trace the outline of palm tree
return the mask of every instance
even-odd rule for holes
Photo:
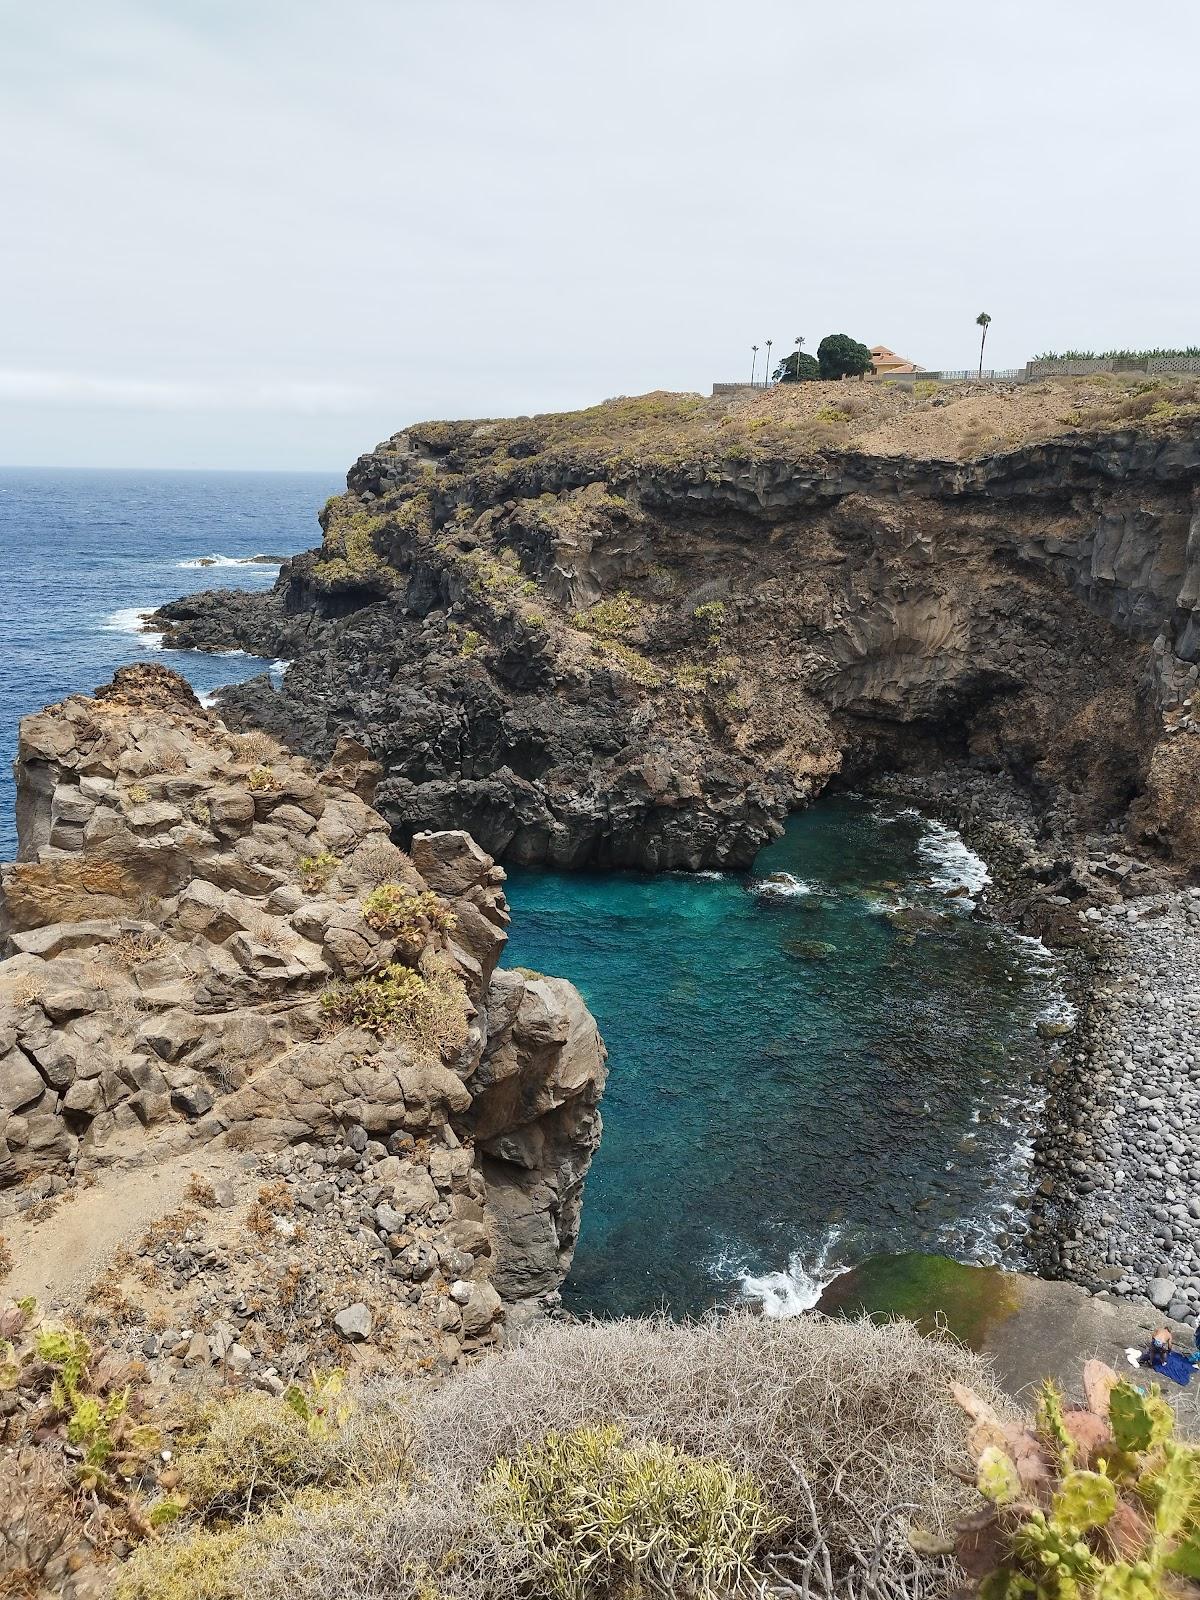
[[[770,369],[770,354],[773,340],[766,339],[766,363],[764,377],[764,388],[769,383]]]
[[[976,325],[980,326],[982,330],[980,351],[979,370],[980,378],[982,375],[984,346],[988,328],[992,319],[988,313],[984,312],[978,315],[976,319]]]
[[[755,375],[758,345],[754,344],[752,347],[752,362],[751,387],[754,386]]]

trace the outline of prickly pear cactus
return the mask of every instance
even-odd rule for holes
[[[1056,1577],[1066,1576],[1080,1584],[1093,1582],[1099,1571],[1099,1563],[1087,1543],[1076,1535],[1076,1530],[1046,1516],[1041,1510],[1034,1510],[1017,1531],[1014,1543],[1017,1552],[1055,1573]]]
[[[1169,1441],[1164,1444],[1163,1464],[1157,1472],[1147,1477],[1146,1483],[1154,1502],[1156,1531],[1163,1537],[1175,1539],[1186,1532],[1190,1520],[1194,1525],[1197,1500],[1200,1495],[1200,1453],[1187,1446]]]
[[[48,1326],[38,1331],[35,1340],[35,1351],[40,1360],[57,1370],[56,1386],[62,1402],[59,1409],[66,1409],[73,1401],[86,1373],[91,1351],[87,1340],[80,1330]]]
[[[1053,1498],[1053,1515],[1056,1523],[1081,1534],[1106,1523],[1112,1516],[1116,1508],[1117,1496],[1116,1487],[1106,1475],[1096,1472],[1078,1470],[1067,1473]]]
[[[1144,1393],[1096,1361],[1090,1364],[1089,1412],[1066,1411],[1060,1392],[1050,1383],[1041,1390],[1034,1425],[1046,1460],[1038,1476],[1020,1472],[1021,1441],[1032,1439],[1027,1428],[988,1429],[988,1444],[977,1448],[983,1436],[977,1417],[971,1436],[979,1491],[990,1506],[970,1514],[961,1522],[957,1552],[965,1570],[979,1575],[981,1549],[999,1562],[978,1584],[979,1600],[1172,1600],[1191,1591],[1180,1579],[1200,1584],[1200,1447],[1172,1439],[1174,1415],[1156,1387]],[[1080,1416],[1087,1417],[1088,1429],[1078,1428]]]
[[[1148,1451],[1169,1437],[1173,1427],[1172,1413],[1155,1386],[1145,1394],[1128,1381],[1121,1381],[1113,1388],[1109,1398],[1109,1421],[1117,1448],[1125,1452],[1136,1453]]]
[[[1021,1492],[1021,1485],[1016,1466],[1008,1454],[995,1445],[985,1447],[980,1456],[977,1469],[977,1487],[983,1496],[997,1506],[1007,1506],[1018,1500]]]
[[[1135,1564],[1115,1563],[1103,1569],[1096,1588],[1096,1600],[1162,1600],[1163,1594],[1151,1562],[1143,1561]]]
[[[1038,1399],[1036,1416],[1038,1433],[1055,1451],[1065,1471],[1074,1464],[1075,1448],[1073,1438],[1065,1425],[1062,1394],[1052,1380],[1045,1380]]]

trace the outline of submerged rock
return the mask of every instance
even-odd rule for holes
[[[836,952],[837,947],[831,943],[813,940],[786,941],[784,948],[791,958],[801,961],[821,961],[827,959]]]

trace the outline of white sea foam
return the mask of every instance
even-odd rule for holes
[[[273,557],[270,561],[254,558],[243,557],[235,558],[218,553],[213,553],[205,556],[180,561],[175,564],[180,569],[199,569],[250,566],[262,567],[265,571],[271,566],[278,564]]]
[[[749,886],[752,892],[762,898],[775,899],[788,899],[806,896],[815,892],[819,885],[798,878],[789,873],[779,872],[767,878],[753,880]]]
[[[271,662],[268,669],[271,675],[281,678],[285,674],[291,663],[290,659],[278,658]],[[719,876],[719,874],[702,874],[702,876]]]
[[[934,819],[925,819],[926,832],[917,843],[917,853],[927,869],[932,886],[948,894],[956,890],[966,890],[966,895],[957,897],[966,908],[973,909],[974,897],[992,880],[985,861],[968,846],[957,831]]]
[[[216,698],[216,690],[199,693],[197,697],[200,705],[205,708],[210,708],[214,706]]]
[[[869,802],[870,808],[877,821],[882,825],[892,825],[908,819],[921,817],[919,810],[913,806],[894,807],[890,802],[877,799]]]
[[[162,633],[157,631],[147,631],[144,626],[147,618],[152,614],[152,608],[127,607],[116,611],[109,615],[101,625],[104,630],[126,633],[134,636],[146,650],[158,650],[162,648]]]
[[[1057,979],[1059,972],[1059,966],[1051,950],[1039,939],[1030,935],[1014,934],[1013,938],[1020,948],[1028,971],[1035,977]],[[1053,992],[1037,1017],[1037,1022],[1062,1023],[1072,1030],[1079,1020],[1077,1009],[1056,984]]]
[[[764,1316],[773,1319],[791,1318],[815,1307],[827,1285],[848,1269],[843,1265],[831,1263],[830,1256],[839,1236],[837,1230],[830,1230],[814,1262],[806,1263],[799,1252],[790,1256],[787,1268],[759,1275],[743,1272],[739,1277],[739,1289],[745,1299],[759,1302]]]

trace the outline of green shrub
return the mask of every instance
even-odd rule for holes
[[[611,665],[617,666],[634,682],[643,687],[656,689],[665,681],[665,673],[633,648],[617,641],[606,640],[603,647],[605,655]]]
[[[751,1574],[756,1548],[782,1521],[771,1513],[752,1478],[719,1461],[696,1458],[657,1442],[626,1443],[617,1427],[593,1427],[563,1435],[552,1433],[539,1445],[497,1461],[482,1488],[484,1507],[523,1538],[549,1592],[566,1600],[615,1595],[712,1596],[728,1594]]]
[[[341,1372],[315,1376],[307,1386],[292,1384],[281,1399],[264,1393],[246,1393],[198,1414],[193,1423],[194,1441],[177,1452],[172,1496],[186,1508],[186,1515],[219,1526],[274,1507],[308,1489],[338,1487],[368,1479],[400,1478],[405,1467],[405,1436],[398,1414],[387,1429],[379,1416],[369,1428],[343,1391]]]
[[[707,688],[709,681],[708,669],[702,664],[686,662],[674,668],[672,676],[676,687],[687,692],[700,692]]]
[[[455,918],[443,901],[432,890],[415,891],[408,886],[386,881],[372,890],[362,901],[361,908],[364,918],[371,927],[385,936],[395,939],[413,954],[421,949],[430,930],[447,933],[455,927]]]
[[[609,599],[598,601],[575,615],[574,624],[582,630],[603,639],[620,639],[637,629],[644,620],[646,608],[643,602],[623,590]]]
[[[460,654],[466,658],[474,654],[484,645],[480,634],[476,630],[468,629],[464,634],[460,646]]]
[[[275,775],[270,768],[260,765],[251,770],[247,777],[247,785],[251,792],[269,792],[278,788],[279,784]]]
[[[305,890],[310,893],[317,893],[325,887],[338,867],[338,858],[330,852],[324,850],[316,854],[301,857],[298,863],[298,867]]]
[[[329,984],[320,997],[320,1011],[332,1031],[358,1026],[383,1038],[397,1038],[435,1056],[461,1047],[467,1038],[466,997],[460,980],[441,967],[426,975],[395,963],[380,972],[350,983],[339,981]]]
[[[710,601],[701,604],[694,609],[693,614],[694,618],[708,627],[712,639],[719,637],[720,631],[726,620],[726,607],[722,601]]]

